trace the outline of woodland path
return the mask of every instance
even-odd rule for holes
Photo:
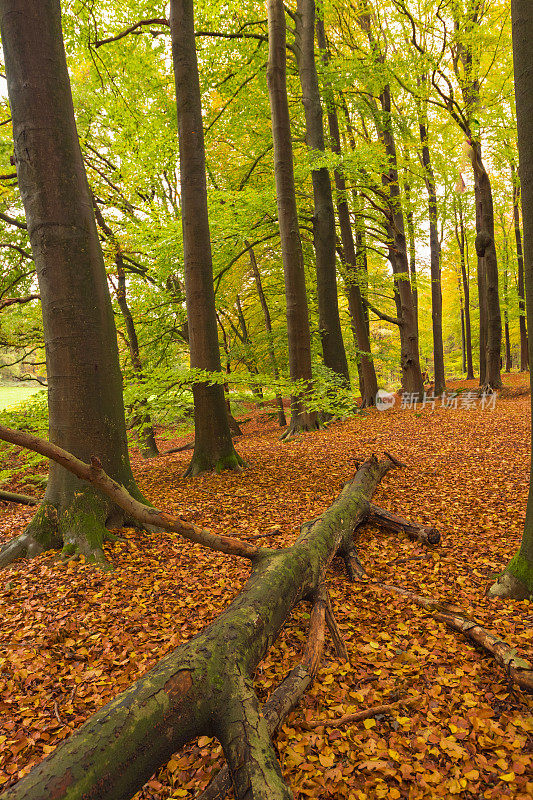
[[[518,649],[520,655],[533,661],[533,603],[485,600],[484,590],[517,549],[523,524],[529,476],[529,396],[525,393],[527,376],[512,375],[493,412],[477,408],[371,411],[286,444],[279,442],[275,422],[261,423],[255,411],[236,447],[249,465],[243,473],[182,480],[190,452],[144,462],[133,453],[134,470],[147,497],[156,505],[217,531],[244,537],[278,531],[261,542],[273,546],[293,542],[302,523],[325,511],[364,458],[388,449],[408,466],[385,476],[373,502],[410,520],[436,526],[444,537],[440,547],[430,551],[400,536],[365,527],[358,538],[359,557],[373,578],[459,605]],[[280,730],[276,740],[283,772],[296,797],[331,799],[470,797],[522,799],[533,796],[532,767],[533,698],[509,688],[503,668],[419,608],[368,583],[349,584],[336,562],[327,583],[353,665],[340,665],[329,642],[316,682]],[[0,589],[0,782],[13,782],[98,708],[152,666],[166,652],[201,629],[231,601],[248,573],[246,564],[177,540],[171,533],[141,534],[126,530],[127,542],[115,544],[107,552],[117,571],[105,575],[79,564],[59,562],[52,553],[6,569]],[[218,768],[221,747],[204,736],[179,753],[135,798],[192,798]],[[258,675],[262,697],[295,664],[304,642],[308,615],[301,605],[271,650]],[[340,728],[306,730],[306,722],[331,718],[417,693],[423,694],[420,703],[387,716]],[[18,533],[33,510],[4,504],[0,524],[1,541]],[[32,488],[21,484],[9,488],[28,492]]]

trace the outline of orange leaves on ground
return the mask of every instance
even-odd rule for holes
[[[375,504],[441,530],[443,545],[431,551],[399,536],[365,528],[358,537],[359,556],[369,573],[379,580],[455,604],[514,645],[520,655],[533,661],[533,606],[526,602],[487,601],[483,591],[514,553],[521,536],[529,477],[529,396],[499,398],[494,411],[459,409],[372,411],[284,445],[274,425],[260,423],[254,410],[237,447],[249,466],[244,472],[182,480],[190,452],[147,462],[132,458],[144,492],[154,504],[221,532],[248,538],[269,533],[263,544],[276,547],[294,541],[301,523],[320,514],[334,499],[362,456],[389,450],[408,465],[389,474],[376,493]],[[387,595],[371,582],[348,585],[340,564],[333,563],[328,580],[333,607],[350,654],[351,666],[336,661],[330,642],[316,681],[276,736],[283,773],[298,797],[334,800],[469,798],[525,800],[533,795],[532,700],[509,686],[502,668],[420,608],[399,597]],[[0,637],[0,783],[7,785],[20,777],[89,716],[169,651],[201,629],[229,603],[248,575],[247,565],[189,544],[168,533],[125,532],[125,540],[107,551],[117,570],[107,575],[80,564],[64,565],[51,553],[5,571],[0,588],[2,623]],[[218,742],[205,735],[179,753],[139,792],[138,799],[191,798],[213,777],[223,760]],[[255,677],[258,694],[263,700],[300,657],[310,610],[303,605],[297,609]],[[342,716],[420,692],[420,703],[340,728],[305,730],[306,723]],[[32,509],[6,508],[2,521],[3,539],[12,538],[32,516]],[[514,389],[525,382],[525,376],[511,376]]]

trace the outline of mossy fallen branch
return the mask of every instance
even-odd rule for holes
[[[1,796],[1,800],[112,800],[128,800],[172,754],[199,735],[216,736],[223,747],[237,800],[291,800],[292,794],[284,782],[269,734],[309,684],[319,662],[323,638],[323,622],[329,617],[324,589],[324,575],[334,556],[349,549],[355,527],[368,514],[369,502],[382,477],[395,465],[388,458],[380,461],[373,457],[365,462],[328,511],[304,527],[293,546],[277,550],[255,548],[253,555],[248,551],[253,570],[241,592],[224,612],[202,632],[166,656],[142,678],[101,709],[39,765]],[[304,599],[314,604],[311,623],[312,634],[302,663],[293,669],[262,714],[253,686],[253,676],[295,606]],[[34,436],[29,438],[32,446],[103,489],[108,488],[123,500],[127,490],[108,480],[97,463],[89,466]],[[20,445],[22,440],[17,432],[0,429],[0,436]],[[145,511],[141,503],[130,508]]]

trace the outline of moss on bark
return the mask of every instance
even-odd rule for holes
[[[519,551],[513,557],[503,573],[497,579],[488,591],[488,595],[492,597],[501,597],[520,600],[533,597],[533,566]]]

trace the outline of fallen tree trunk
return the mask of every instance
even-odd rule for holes
[[[427,545],[435,545],[440,543],[441,536],[436,528],[423,526],[410,522],[399,516],[376,506],[372,504],[367,522],[368,523],[392,532],[403,532],[411,539]]]
[[[28,495],[8,492],[6,491],[0,490],[0,500],[8,502],[12,502],[21,504],[25,505],[34,506],[38,505],[40,501],[33,497]]]
[[[331,507],[321,516],[304,527],[293,546],[278,550],[258,548],[190,526],[133,500],[124,489],[107,477],[96,460],[91,467],[45,441],[0,427],[0,438],[37,450],[82,476],[139,518],[181,533],[180,527],[207,546],[251,559],[252,572],[244,587],[227,609],[198,635],[165,657],[148,673],[89,719],[85,724],[33,770],[1,796],[2,800],[63,800],[128,800],[172,754],[198,735],[215,736],[223,746],[237,800],[290,800],[292,796],[283,779],[269,733],[268,714],[262,715],[253,687],[253,673],[275,640],[292,609],[302,600],[317,601],[320,597],[325,573],[333,558],[353,548],[352,535],[356,526],[368,515],[370,499],[383,476],[395,466],[389,458],[379,461],[374,457],[365,462]],[[277,696],[282,705],[300,694],[301,679],[291,673],[288,677],[296,687]],[[271,713],[277,716],[274,704]]]

